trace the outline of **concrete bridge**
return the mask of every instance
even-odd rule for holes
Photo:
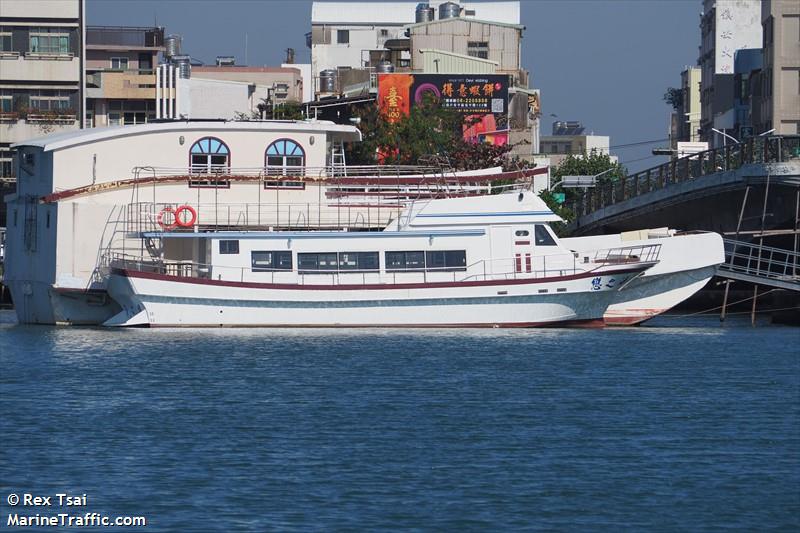
[[[567,228],[572,235],[585,235],[664,226],[687,230],[710,230],[729,235],[753,235],[779,229],[797,228],[800,202],[800,136],[778,136],[765,138],[752,138],[747,141],[677,159],[615,181],[608,181],[588,190],[570,205],[577,217]]]

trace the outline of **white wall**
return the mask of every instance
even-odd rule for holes
[[[715,16],[715,74],[734,74],[734,55],[736,50],[762,47],[761,4],[760,0],[717,0]]]

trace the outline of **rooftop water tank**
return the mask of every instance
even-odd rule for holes
[[[415,17],[416,23],[429,22],[435,20],[435,9],[427,3],[420,3],[416,6]]]
[[[379,62],[375,68],[377,73],[391,73],[395,72],[395,67],[390,61],[384,60]]]
[[[165,55],[168,59],[181,53],[181,36],[177,35],[170,35],[165,38],[164,42],[165,46]]]
[[[327,69],[320,72],[319,79],[319,93],[334,93],[336,84],[337,71],[332,69]]]
[[[176,55],[171,58],[176,65],[178,70],[178,76],[183,79],[189,79],[191,76],[191,72],[190,55]]]
[[[439,5],[439,19],[441,20],[451,18],[460,17],[461,6],[459,4],[452,2],[447,2]]]

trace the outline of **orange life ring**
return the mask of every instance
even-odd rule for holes
[[[187,205],[182,205],[177,208],[174,213],[175,219],[175,223],[179,226],[184,228],[188,228],[193,227],[197,219],[197,214],[195,210],[191,206]],[[192,217],[186,221],[182,220],[180,214],[185,211],[188,211]]]
[[[164,230],[168,231],[174,229],[177,225],[177,214],[171,206],[167,206],[160,211],[157,217],[157,224]],[[165,222],[164,218],[167,213],[171,214],[173,221],[170,223]]]

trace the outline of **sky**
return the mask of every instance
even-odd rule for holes
[[[553,120],[576,120],[582,122],[588,132],[611,137],[612,151],[632,172],[654,166],[666,160],[664,156],[651,156],[651,148],[667,146],[670,108],[662,99],[667,87],[680,86],[680,71],[696,63],[700,41],[699,17],[702,7],[702,0],[522,0],[521,5],[521,22],[526,28],[523,34],[522,64],[531,74],[531,87],[541,89],[542,109],[542,135],[550,134]],[[211,64],[217,55],[235,55],[239,64],[244,64],[246,41],[248,65],[276,66],[285,61],[285,50],[290,47],[296,49],[296,63],[310,62],[310,51],[305,44],[305,33],[310,31],[311,0],[86,0],[87,20],[89,25],[165,26],[167,34],[182,34],[184,52]],[[626,146],[656,140],[660,142]]]

